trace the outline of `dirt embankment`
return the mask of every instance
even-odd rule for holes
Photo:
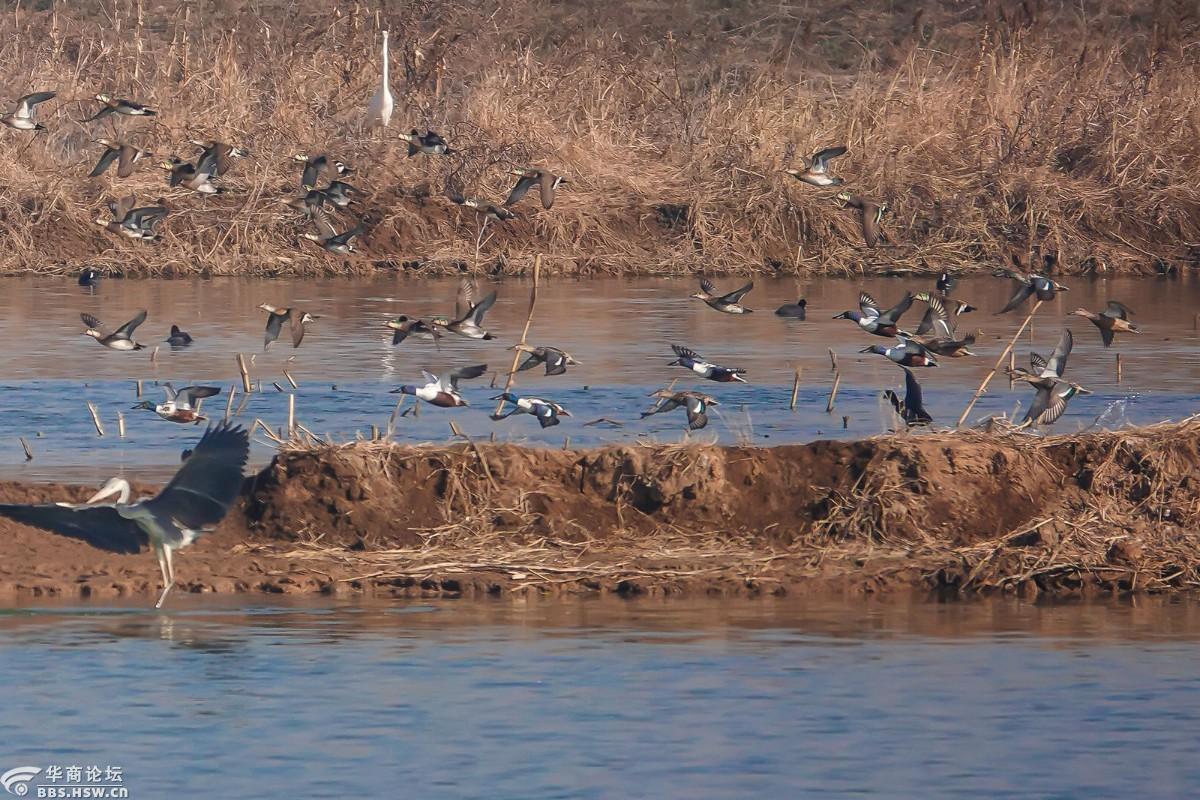
[[[176,562],[181,585],[189,591],[479,595],[512,592],[718,593],[873,592],[914,587],[963,594],[1013,591],[1024,595],[1186,591],[1200,584],[1200,486],[1193,470],[1200,457],[1200,421],[1133,430],[1047,438],[945,434],[762,448],[624,446],[585,451],[531,449],[510,445],[411,448],[372,443],[288,451],[247,484],[245,499],[216,532],[182,554]],[[0,525],[0,593],[113,596],[154,592],[159,575],[152,557],[102,554],[85,545],[3,521]],[[83,497],[83,490],[9,484],[0,486],[0,498],[9,503]]]

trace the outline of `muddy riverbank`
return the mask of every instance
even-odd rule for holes
[[[411,595],[478,595],[516,593],[719,594],[866,593],[916,588],[969,595],[1014,591],[1024,596],[1187,591],[1200,584],[1200,488],[1193,471],[1200,454],[1200,421],[1050,438],[972,433],[893,437],[764,448],[701,446],[615,446],[589,450],[554,450],[505,445],[408,447],[377,442],[286,450],[247,484],[244,499],[219,529],[176,560],[181,585],[186,591]],[[0,525],[0,593],[10,595],[109,597],[156,592],[158,571],[150,555],[116,556],[6,521]],[[84,497],[87,489],[0,483],[5,503]]]

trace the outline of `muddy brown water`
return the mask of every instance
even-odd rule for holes
[[[442,796],[547,798],[813,796],[930,797],[1183,797],[1192,795],[1200,775],[1192,733],[1200,724],[1200,617],[1193,602],[1140,601],[1132,605],[1034,605],[1011,601],[959,603],[803,600],[468,602],[375,605],[233,604],[184,596],[164,615],[138,607],[36,606],[0,612],[0,670],[10,687],[0,721],[4,767],[96,764],[120,767],[130,796],[392,797],[433,791]],[[47,784],[39,774],[27,796]]]
[[[372,280],[103,280],[95,290],[80,289],[71,278],[12,278],[0,280],[0,335],[6,343],[0,362],[0,477],[93,481],[117,470],[155,479],[168,472],[199,432],[132,409],[137,378],[150,399],[162,396],[154,381],[209,382],[226,387],[239,383],[234,354],[254,355],[251,374],[264,390],[251,396],[241,415],[245,421],[261,418],[276,429],[286,421],[285,369],[295,378],[297,419],[315,432],[345,438],[387,423],[397,397],[388,390],[420,379],[420,370],[486,362],[494,373],[506,371],[525,319],[530,285],[517,279],[487,283],[500,297],[485,323],[499,338],[491,343],[447,338],[439,351],[426,341],[391,345],[382,321],[399,314],[450,313],[457,281],[389,277]],[[929,288],[930,278],[808,281],[760,279],[745,301],[757,312],[744,317],[722,315],[687,297],[695,283],[678,279],[544,280],[530,339],[569,350],[583,363],[564,376],[547,378],[536,371],[521,373],[515,390],[562,402],[574,416],[543,432],[528,415],[493,423],[490,378],[465,384],[473,409],[440,410],[428,407],[399,421],[395,436],[403,442],[445,440],[450,419],[473,436],[550,445],[590,445],[644,438],[673,442],[683,436],[682,412],[638,419],[650,392],[677,378],[677,387],[706,389],[722,403],[700,439],[764,444],[880,434],[890,423],[878,393],[902,385],[902,372],[881,357],[858,353],[862,347],[890,340],[866,335],[833,314],[854,307],[860,288],[891,305],[907,289]],[[1196,409],[1200,336],[1194,328],[1197,288],[1189,279],[1070,280],[1072,291],[1043,306],[1033,324],[1032,347],[1048,354],[1065,323],[1077,333],[1068,375],[1095,392],[1075,400],[1055,431],[1148,422],[1186,416]],[[961,319],[961,329],[983,329],[975,359],[944,359],[940,369],[919,371],[934,421],[950,426],[1024,314],[993,315],[1009,295],[1009,282],[980,276],[961,280],[955,295],[981,308]],[[263,354],[261,302],[297,306],[321,315],[299,350],[282,341]],[[1099,309],[1109,297],[1127,303],[1145,332],[1106,351],[1090,322],[1065,315],[1078,305]],[[150,316],[137,335],[150,349],[136,353],[111,352],[81,335],[81,310],[117,326],[144,307]],[[713,385],[669,364],[671,343],[687,344],[712,361],[748,368],[750,385]],[[971,417],[1012,411],[1032,394],[998,377]],[[807,321],[779,319],[772,310],[802,294],[809,300]],[[832,381],[828,349],[837,352],[842,378],[835,411],[824,412]],[[163,341],[174,322],[196,337],[194,346],[174,352]],[[85,403],[96,403],[108,435],[97,439]],[[787,410],[795,366],[803,369],[797,409]],[[36,457],[27,464],[17,438],[25,437]],[[126,438],[117,438],[116,412],[126,415]],[[1114,358],[1122,353],[1123,382],[1115,382]],[[904,320],[914,327],[923,309],[917,303]],[[1027,335],[1016,349],[1025,363],[1031,344]],[[270,452],[260,441],[254,461],[264,463]],[[208,411],[223,412],[223,396],[207,404]],[[586,426],[602,416],[623,424]]]

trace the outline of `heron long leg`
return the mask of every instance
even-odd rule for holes
[[[162,575],[164,586],[163,590],[155,606],[156,609],[161,608],[174,582],[171,560],[171,553],[170,549],[160,544],[156,544],[156,553]]]

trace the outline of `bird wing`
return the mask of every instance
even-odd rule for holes
[[[701,291],[707,294],[715,296],[717,292],[715,287],[707,278],[702,278],[700,281],[700,285]]]
[[[870,295],[864,291],[860,291],[858,303],[863,316],[869,318],[875,318],[880,316],[880,310],[879,303]]]
[[[178,390],[178,394],[184,396],[188,405],[194,407],[197,400],[218,395],[220,391],[219,387],[203,386],[187,386]]]
[[[538,350],[534,350],[536,351],[529,353],[525,359],[519,364],[516,371],[520,372],[534,367],[545,360],[544,356],[540,354]]]
[[[1055,376],[1062,377],[1066,366],[1068,357],[1073,347],[1073,336],[1070,329],[1064,329],[1063,333],[1060,338],[1052,354],[1047,363],[1046,369],[1053,372]]]
[[[170,382],[164,382],[161,387],[165,394],[167,401],[175,401],[179,393]]]
[[[1014,293],[1008,302],[997,314],[1001,314],[1009,312],[1021,305],[1034,291],[1032,284],[1024,282],[1016,278],[1013,278],[1014,286]]]
[[[394,347],[404,341],[409,335],[411,330],[409,327],[404,329],[393,329],[392,343]]]
[[[0,504],[0,515],[24,524],[83,541],[93,546],[110,552],[132,554],[137,553],[149,542],[146,533],[133,521],[122,517],[113,505],[92,505],[40,504],[34,505]]]
[[[143,504],[157,517],[169,519],[179,526],[193,531],[217,524],[226,514],[238,496],[243,480],[242,472],[249,455],[249,434],[244,428],[224,421],[207,429],[191,455],[164,489],[156,496]]]
[[[323,165],[310,158],[306,163],[301,176],[300,184],[302,189],[307,190],[314,188],[319,178]]]
[[[505,206],[509,206],[517,202],[524,197],[532,186],[537,180],[537,178],[526,176],[522,176],[517,182],[504,203]]]
[[[126,216],[122,223],[139,229],[152,229],[168,214],[168,209],[161,206],[151,206],[131,210]]]
[[[435,384],[441,391],[446,384],[437,376],[422,368],[421,372],[426,384]]]
[[[1110,328],[1099,327],[1099,330],[1104,347],[1110,347],[1114,338],[1114,331]]]
[[[119,155],[120,159],[118,163],[117,176],[123,178],[129,177],[132,173],[134,165],[135,148],[129,145],[122,145],[119,149]]]
[[[754,285],[753,280],[738,289],[723,296],[720,299],[725,302],[732,303],[739,303],[746,294],[753,289]]]
[[[136,194],[130,194],[121,198],[115,202],[110,202],[109,207],[114,219],[122,223],[133,209],[136,203]]]
[[[1047,364],[1046,359],[1037,353],[1031,352],[1030,355],[1030,361],[1033,372],[1040,375],[1046,368]]]
[[[468,315],[472,320],[476,326],[480,326],[486,313],[494,304],[497,298],[497,293],[493,290],[475,305],[471,307]]]
[[[1060,392],[1057,387],[1047,391],[1048,403],[1037,419],[1038,424],[1050,425],[1057,421],[1064,413],[1070,399],[1075,395],[1076,391],[1074,387],[1068,385],[1064,391]]]
[[[917,420],[927,423],[932,421],[930,416],[926,411],[923,404],[923,394],[922,389],[913,372],[907,368],[903,368],[905,373],[905,394],[904,405],[908,413],[904,415],[907,421]]]
[[[303,340],[305,333],[305,324],[302,322],[303,314],[293,312],[290,316],[290,327],[292,340],[294,348],[298,348]]]
[[[92,170],[87,177],[97,177],[104,173],[121,152],[119,148],[106,147],[104,152]]]
[[[147,311],[143,309],[131,319],[118,328],[113,335],[120,338],[131,338],[135,329],[143,323],[147,317]]]
[[[827,173],[828,161],[833,158],[840,156],[846,153],[846,147],[842,146],[836,146],[823,149],[819,151],[812,156],[809,171],[820,174]]]
[[[219,163],[218,154],[215,148],[209,148],[202,153],[195,167],[195,177],[197,181],[202,182],[206,181],[220,173],[218,163]]]
[[[310,215],[313,222],[322,241],[326,241],[336,236],[336,232],[327,213],[320,208]]]
[[[56,92],[38,92],[25,95],[18,100],[18,105],[15,116],[32,119],[34,115],[34,107],[38,104],[53,98],[56,96]]]
[[[81,313],[80,316],[82,321],[88,328],[101,331],[105,330],[103,324],[98,318],[91,314],[87,313]]]
[[[888,320],[894,323],[910,308],[914,300],[914,295],[910,292],[906,292],[905,296],[894,306],[885,313],[880,315],[880,318]],[[941,312],[944,316],[944,307]]]
[[[1119,301],[1111,300],[1107,304],[1107,308],[1102,314],[1106,316],[1123,320],[1127,320],[1133,313],[1129,308]]]
[[[455,320],[461,321],[467,318],[475,304],[476,286],[474,281],[469,278],[463,278],[460,282],[456,295],[455,304]]]
[[[686,347],[678,345],[671,345],[671,348],[679,358],[684,358],[691,359],[695,361],[701,361],[702,357],[696,352]]]
[[[270,343],[276,341],[281,331],[283,321],[290,317],[290,310],[286,313],[280,314],[273,312],[268,312],[268,317],[265,330],[264,345],[264,350],[268,347]]]
[[[458,383],[460,380],[476,378],[484,374],[487,370],[486,364],[463,367],[452,371],[449,375],[450,386],[456,391],[458,388]]]
[[[953,334],[949,327],[949,326],[945,319],[938,319],[934,321],[932,328],[935,337],[952,340],[953,338]]]
[[[554,187],[556,176],[544,171],[540,174],[540,196],[542,204],[545,209],[550,209],[554,201]]]
[[[929,306],[923,316],[914,334],[921,337],[933,330],[935,316],[933,308]]]

